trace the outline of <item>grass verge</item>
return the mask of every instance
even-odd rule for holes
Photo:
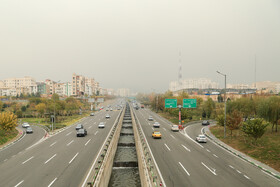
[[[215,125],[217,126],[212,126],[210,129],[213,134],[214,135],[219,139],[228,145],[239,151],[244,153],[257,160],[271,167],[280,172],[280,133],[278,132],[271,132],[271,126],[268,126],[265,133],[262,138],[261,138],[255,142],[251,139],[247,137],[239,130],[232,131],[234,135],[230,136],[230,132],[227,128],[227,137],[225,140],[224,135],[224,128],[221,126]]]
[[[19,132],[15,129],[11,131],[6,132],[8,131],[0,130],[0,145],[2,145],[6,143],[10,140],[11,140],[17,136]]]

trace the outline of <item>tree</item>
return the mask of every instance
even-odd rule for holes
[[[213,111],[215,107],[215,104],[213,100],[211,99],[213,98],[208,98],[208,100],[204,103],[203,108],[203,109],[206,113],[207,118],[210,118]]]
[[[0,113],[0,128],[6,131],[10,131],[14,129],[17,125],[17,116],[14,114],[10,112],[2,112],[4,113]]]
[[[238,129],[239,129],[239,128],[242,123],[242,116],[241,112],[239,112],[236,110],[234,110],[231,115],[227,116],[227,125],[231,132],[231,137],[232,135],[232,131]]]
[[[22,112],[25,112],[27,108],[25,107],[27,106],[22,106],[21,109]]]
[[[242,127],[242,131],[247,135],[253,138],[254,138],[255,141],[257,141],[257,139],[261,138],[265,132],[268,125],[269,124],[263,121],[265,120],[258,118],[257,118],[253,120],[249,120],[245,122],[244,123]]]
[[[217,116],[216,120],[218,125],[223,126],[224,124],[224,119],[225,121],[224,114],[221,114]]]
[[[35,107],[38,113],[42,116],[43,116],[46,110],[46,108],[47,108],[45,103],[41,103],[35,106]]]
[[[0,101],[0,112],[3,110],[4,106],[3,102]]]

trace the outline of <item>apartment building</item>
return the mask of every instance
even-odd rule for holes
[[[35,79],[31,77],[25,76],[27,77],[19,78],[12,78],[4,79],[0,84],[1,91],[1,95],[10,96],[16,96],[22,94],[33,94],[37,93],[37,85]]]
[[[37,85],[38,91],[40,94],[41,95],[46,95],[44,96],[50,95],[50,86],[47,84],[43,82],[38,82]]]
[[[49,80],[51,79],[46,79],[45,82],[49,87],[50,93],[51,95],[55,93],[55,81]]]
[[[196,79],[185,79],[180,81],[174,81],[170,82],[169,86],[169,90],[172,91],[176,91],[184,89],[190,89],[194,88],[201,89],[207,89],[211,88],[211,89],[220,87],[219,86],[219,84],[209,79],[203,78],[200,78]]]
[[[85,94],[89,96],[93,96],[91,95],[95,94],[95,82],[94,78],[90,78],[86,77],[85,80]]]
[[[74,73],[73,72],[72,79],[72,94],[70,95],[77,96],[81,96],[85,94],[85,77],[81,75],[77,75]]]

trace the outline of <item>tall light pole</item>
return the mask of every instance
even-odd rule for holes
[[[218,71],[216,71],[217,73],[225,77],[225,90],[224,99],[225,105],[225,109],[224,114],[225,112],[224,125],[224,138],[226,138],[226,74],[224,74]]]

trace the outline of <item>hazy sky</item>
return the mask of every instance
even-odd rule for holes
[[[13,77],[33,76],[37,81],[49,78],[53,80],[70,81],[73,72],[95,78],[105,88],[129,88],[135,91],[167,91],[170,81],[178,79],[179,54],[181,51],[181,58],[183,78],[209,78],[223,85],[223,77],[217,74],[216,69],[227,74],[229,83],[254,83],[254,74],[255,54],[257,58],[257,81],[269,80],[274,81],[280,81],[280,0],[275,0],[0,0],[0,80]]]

